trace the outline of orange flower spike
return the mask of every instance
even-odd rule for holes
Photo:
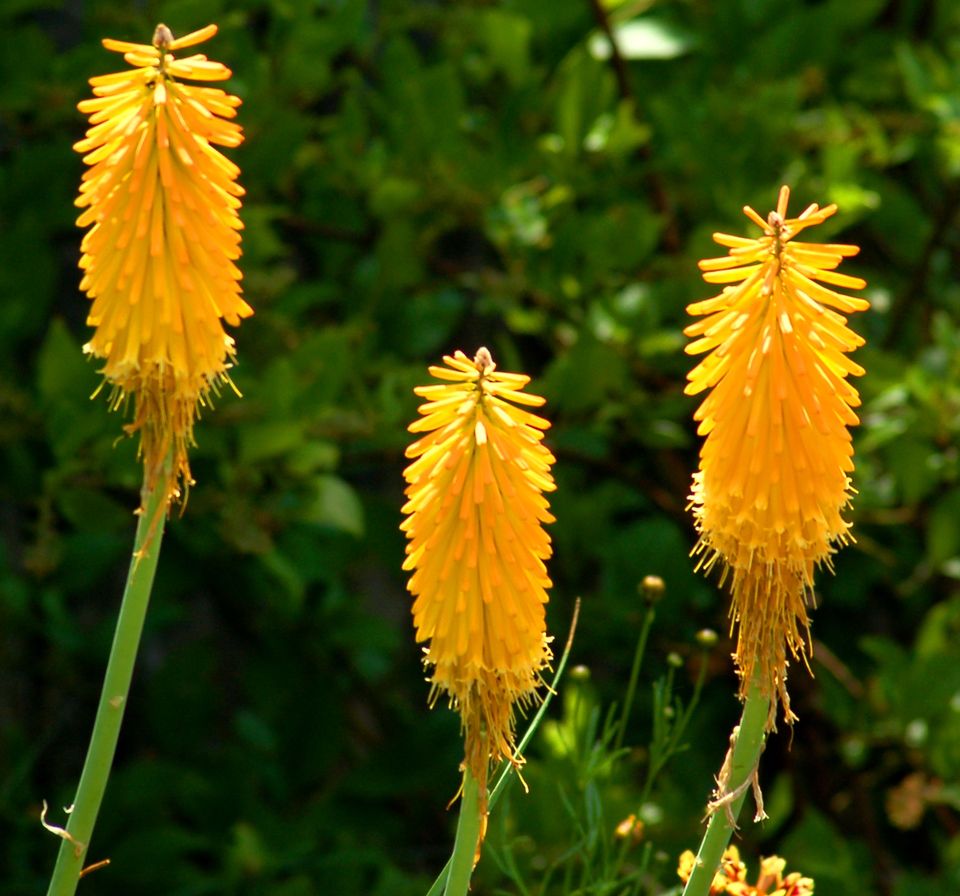
[[[776,209],[764,220],[749,206],[743,211],[764,233],[755,239],[715,233],[714,240],[729,250],[725,256],[699,262],[705,281],[723,285],[720,295],[688,306],[689,314],[703,317],[684,330],[693,340],[685,351],[706,356],[688,375],[687,395],[709,392],[695,414],[704,441],[690,499],[700,537],[694,553],[701,557],[697,567],[709,570],[719,562],[722,582],[729,580],[732,592],[731,621],[739,627],[736,657],[743,697],[755,671],[771,704],[771,727],[779,697],[787,720],[793,720],[786,688],[788,657],[806,657],[815,567],[830,564],[832,552],[853,539],[842,513],[851,500],[852,445],[849,427],[859,422],[853,410],[861,400],[846,378],[865,372],[847,356],[864,341],[847,327],[845,314],[868,309],[868,301],[839,292],[836,288],[863,289],[865,281],[835,271],[843,259],[858,254],[857,246],[807,243],[794,239],[806,228],[824,222],[837,208],[811,205],[795,218],[787,218],[788,188],[782,187]]]
[[[91,78],[94,96],[77,107],[91,120],[86,138],[74,145],[87,164],[76,205],[84,210],[76,223],[89,229],[82,240],[82,289],[93,302],[86,322],[97,329],[84,351],[104,360],[103,375],[113,388],[111,405],[118,408],[134,395],[134,418],[127,431],[139,432],[148,488],[161,476],[170,501],[192,482],[187,454],[199,410],[227,382],[235,356],[234,339],[224,331],[222,320],[234,326],[254,312],[241,296],[241,272],[234,263],[240,256],[240,198],[245,191],[235,182],[240,170],[215,147],[236,147],[243,141],[241,128],[232,120],[241,101],[218,88],[182,83],[179,78],[203,82],[227,80],[231,70],[198,54],[179,59],[174,52],[200,43],[217,34],[213,24],[178,39],[162,24],[156,27],[152,46],[105,39],[104,48],[122,54],[132,70]],[[172,471],[160,472],[172,451]]]
[[[519,765],[523,760],[515,756],[514,709],[534,703],[542,672],[552,658],[545,626],[545,606],[550,583],[545,564],[553,549],[543,525],[554,521],[543,493],[555,488],[550,468],[555,459],[541,441],[550,422],[525,409],[543,405],[545,399],[522,392],[530,377],[497,371],[488,349],[480,348],[472,361],[460,351],[444,358],[445,366],[428,369],[442,383],[414,389],[425,401],[409,431],[425,434],[407,449],[405,521],[400,525],[408,540],[404,569],[412,573],[407,586],[414,597],[413,613],[417,642],[425,642],[425,664],[431,671],[431,703],[443,692],[461,716],[465,739],[466,762],[478,786],[484,814],[489,764],[505,759]]]

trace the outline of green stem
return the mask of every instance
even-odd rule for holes
[[[569,659],[580,611],[580,599],[577,598],[566,643],[549,688],[538,710],[517,747],[516,755],[520,757],[538,729],[557,690]],[[488,815],[493,809],[508,784],[517,773],[513,763],[504,763],[504,767],[495,785],[488,795]],[[445,890],[453,859],[450,857],[425,896],[440,896]]]
[[[639,673],[649,634],[654,620],[655,612],[651,605],[647,610],[636,646],[629,680],[620,721],[614,745],[614,752],[622,747],[639,677]]]
[[[756,770],[765,739],[765,730],[769,709],[769,699],[763,696],[758,683],[754,679],[748,692],[733,750],[728,776],[723,788],[728,793],[735,792],[744,785]],[[699,849],[693,871],[683,891],[683,896],[707,896],[712,881],[734,829],[727,812],[722,806],[713,812]],[[733,821],[737,818],[749,787],[744,787],[743,791],[729,806]]]
[[[464,773],[463,790],[453,852],[450,862],[449,871],[443,896],[467,896],[473,870],[480,833],[481,818],[480,820],[478,785],[467,767]]]
[[[48,889],[48,896],[71,896],[75,893],[106,787],[115,752],[157,564],[163,532],[166,507],[165,490],[161,485],[142,496],[142,510],[137,527],[133,553],[93,729],[76,796],[66,828],[68,836],[63,838]]]

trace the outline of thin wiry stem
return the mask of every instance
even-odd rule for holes
[[[645,651],[647,641],[655,616],[653,606],[649,606],[646,613],[636,647],[626,694],[614,746],[614,752],[622,747],[638,681],[640,668]]]
[[[572,647],[580,610],[580,599],[577,597],[565,647],[556,668],[555,674],[547,692],[538,710],[517,747],[515,755],[520,756],[526,748],[540,724],[554,695],[565,670]],[[516,772],[512,763],[505,763],[505,767],[490,792],[488,802],[488,809],[492,811],[505,788]],[[435,880],[426,896],[439,896],[445,891],[453,860],[452,856]],[[461,805],[461,814],[465,811]]]
[[[610,62],[617,82],[618,92],[621,99],[631,103],[636,113],[639,113],[639,105],[631,83],[627,64],[619,45],[615,32],[604,4],[601,0],[588,0],[596,23],[608,41],[610,48]],[[657,212],[663,217],[664,222],[663,244],[670,253],[678,251],[681,243],[676,223],[666,191],[661,180],[655,171],[649,170],[646,177],[653,204]],[[645,143],[635,151],[641,161],[649,164],[653,158],[649,143]]]

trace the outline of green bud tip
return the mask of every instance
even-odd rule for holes
[[[718,636],[717,632],[709,628],[704,628],[697,632],[695,636],[696,641],[701,647],[709,649],[716,645],[718,641]]]
[[[663,580],[660,576],[652,575],[648,575],[643,578],[638,589],[642,595],[646,603],[651,606],[658,602],[663,596],[665,592],[665,584]]]

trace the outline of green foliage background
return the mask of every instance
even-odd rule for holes
[[[100,37],[148,42],[158,20],[181,34],[215,21],[221,32],[203,51],[231,66],[247,142],[233,155],[244,173],[244,286],[257,314],[238,331],[240,400],[227,393],[199,425],[189,509],[170,523],[120,752],[90,857],[114,862],[81,883],[81,892],[109,894],[423,894],[450,850],[460,745],[455,717],[441,706],[430,713],[401,572],[401,473],[415,386],[443,353],[489,346],[502,369],[528,371],[547,400],[558,483],[550,628],[562,641],[577,595],[584,604],[573,657],[591,676],[568,687],[584,701],[531,747],[527,797],[516,789],[492,832],[475,893],[601,892],[560,874],[544,890],[542,871],[569,849],[573,868],[632,811],[646,821],[644,837],[626,863],[648,861],[642,881],[602,892],[653,892],[673,884],[676,855],[699,840],[701,812],[738,711],[725,636],[709,658],[705,691],[679,754],[642,799],[655,692],[675,651],[674,694],[688,701],[698,666],[693,634],[705,625],[726,633],[725,597],[691,571],[692,528],[684,507],[697,447],[684,386],[684,304],[709,295],[695,260],[715,254],[712,231],[750,232],[740,206],[771,209],[781,182],[793,186],[793,208],[837,201],[841,210],[817,235],[863,246],[844,270],[867,278],[873,310],[852,323],[866,337],[863,424],[857,431],[856,545],[837,556],[837,577],[821,576],[813,680],[797,668],[790,683],[800,724],[772,739],[762,767],[770,821],[742,830],[743,854],[778,852],[816,881],[819,895],[960,893],[960,290],[956,281],[960,187],[960,7],[948,0],[684,0],[605,1],[623,58],[616,66],[590,0],[380,0],[177,0],[131,4],[7,0],[0,7],[0,890],[13,896],[43,892],[57,844],[38,824],[41,798],[59,809],[73,798],[132,542],[140,470],[120,417],[90,398],[99,376],[79,350],[87,338],[73,204],[83,164],[70,145],[82,136],[86,78],[123,67]],[[666,579],[623,761],[594,767],[590,722],[622,697],[643,610],[636,583],[649,572]],[[579,753],[558,747],[565,724],[586,738]]]

